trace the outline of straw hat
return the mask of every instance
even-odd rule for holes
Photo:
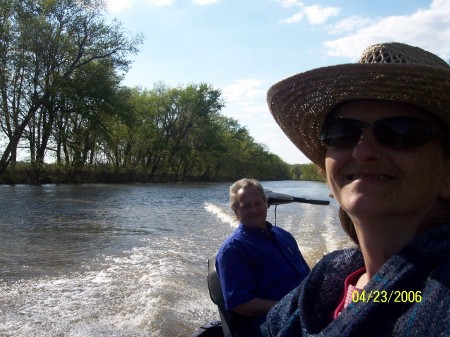
[[[419,48],[399,43],[384,43],[370,46],[364,51],[358,63],[354,64],[346,64],[320,68],[295,75],[275,84],[269,89],[267,99],[271,113],[284,132],[297,147],[313,162],[323,168],[326,149],[319,139],[319,135],[325,116],[339,104],[346,101],[366,99],[383,100],[411,104],[422,108],[434,114],[450,126],[450,67],[445,61],[433,54]]]

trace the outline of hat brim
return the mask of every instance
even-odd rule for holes
[[[427,110],[448,125],[450,125],[450,70],[430,66],[414,64],[346,64],[320,68],[292,76],[275,84],[269,89],[267,97],[269,108],[276,121],[287,136],[312,162],[323,168],[326,150],[319,137],[325,116],[341,103],[354,100],[382,100],[410,104]]]

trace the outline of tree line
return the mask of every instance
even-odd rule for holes
[[[326,181],[325,172],[320,169],[319,167],[314,164],[310,163],[311,164],[299,164],[291,165],[290,170],[291,180],[317,181]]]
[[[13,182],[25,175],[30,183],[53,182],[135,182],[200,180],[205,181],[231,180],[245,176],[269,180],[291,179],[293,175],[292,167],[253,139],[246,128],[239,125],[238,121],[220,114],[224,104],[220,91],[205,83],[171,87],[162,82],[156,84],[150,89],[125,87],[120,83],[131,63],[129,56],[137,53],[143,39],[141,35],[129,36],[118,21],[106,19],[104,0],[3,0],[0,7],[0,177],[3,182]],[[26,153],[25,163],[18,159],[20,153]]]

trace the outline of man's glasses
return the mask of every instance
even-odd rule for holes
[[[381,145],[392,148],[403,149],[418,147],[424,144],[437,135],[430,125],[420,119],[409,117],[394,117],[376,121],[371,124],[354,119],[346,118],[335,118],[326,122],[323,127],[320,137],[323,144],[328,147],[338,149],[345,149],[355,147],[359,141],[362,133],[365,127],[372,127],[375,140]]]

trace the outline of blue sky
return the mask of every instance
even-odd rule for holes
[[[446,0],[388,0],[371,1],[361,0],[331,1],[265,0],[109,0],[109,14],[121,22],[124,29],[132,34],[142,33],[145,38],[140,53],[134,56],[132,67],[125,77],[124,84],[131,87],[138,86],[151,89],[158,80],[172,86],[191,84],[208,83],[221,91],[226,103],[222,113],[238,120],[241,125],[247,128],[256,141],[267,146],[269,150],[291,164],[309,162],[281,131],[268,110],[266,102],[266,92],[271,85],[284,78],[316,67],[355,62],[366,46],[374,43],[396,41],[418,46],[437,54],[446,61],[450,60],[450,1]]]

